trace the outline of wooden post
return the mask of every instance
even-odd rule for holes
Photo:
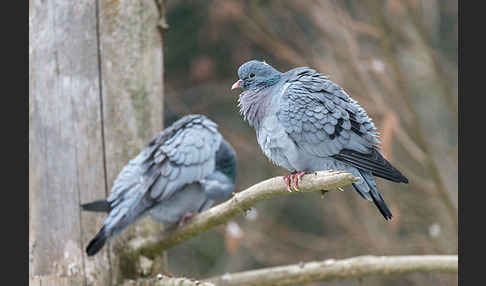
[[[106,165],[108,189],[111,190],[114,181],[125,164],[142,150],[153,136],[163,129],[163,116],[162,111],[163,95],[163,65],[162,38],[158,28],[160,18],[157,3],[153,0],[141,0],[137,1],[100,1],[100,36],[103,108],[106,154]],[[161,233],[161,226],[147,218],[131,226],[113,240],[111,245],[114,253],[112,259],[114,281],[118,283],[125,278],[133,278],[138,275],[134,266],[138,263],[138,257],[124,258],[123,253],[132,239],[143,239],[136,232],[153,233]]]
[[[56,285],[107,285],[114,284],[119,276],[115,256],[109,253],[110,248],[106,247],[96,256],[88,258],[85,253],[86,246],[102,225],[105,215],[80,211],[80,203],[106,198],[110,191],[114,179],[131,157],[139,152],[150,138],[162,129],[163,77],[162,38],[158,28],[160,13],[154,0],[123,1],[79,0],[29,1],[29,264],[30,284],[35,285],[47,279]]]

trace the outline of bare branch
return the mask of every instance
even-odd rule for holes
[[[302,263],[293,265],[275,267],[224,275],[207,279],[203,281],[214,283],[215,285],[222,286],[280,285],[301,284],[319,281],[325,281],[354,278],[376,275],[402,274],[416,272],[430,272],[457,273],[458,269],[458,259],[457,255],[424,255],[422,256],[383,256],[379,257],[373,256],[364,256],[341,260],[335,260],[331,259],[319,262]]]
[[[300,192],[288,192],[284,183],[282,177],[275,177],[259,183],[245,190],[235,194],[231,199],[206,211],[195,216],[187,223],[168,233],[158,242],[142,246],[139,250],[141,254],[149,257],[166,249],[172,246],[182,242],[208,229],[220,224],[224,224],[237,215],[243,214],[258,202],[275,196],[323,190],[333,190],[350,184],[358,180],[350,174],[342,171],[320,171],[315,173],[305,175],[299,183]]]
[[[133,280],[128,280],[124,282],[122,286],[216,286],[212,283],[208,282],[204,282],[192,279],[180,277],[178,278],[174,278],[163,275],[158,276],[160,277],[149,279],[140,279],[135,281]]]

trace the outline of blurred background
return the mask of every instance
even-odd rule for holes
[[[127,279],[152,277],[161,272],[161,254],[157,252],[145,257],[136,252],[140,246],[161,234],[161,226],[147,219],[136,223],[114,239],[95,257],[86,257],[85,247],[102,225],[105,215],[80,211],[80,204],[106,197],[123,166],[140,151],[153,136],[182,116],[191,113],[205,114],[219,124],[220,131],[236,150],[238,158],[237,192],[270,177],[285,175],[287,170],[272,165],[258,147],[254,130],[241,118],[237,105],[239,90],[230,90],[241,64],[251,59],[264,60],[282,72],[300,66],[307,66],[327,75],[361,105],[372,118],[380,133],[384,156],[409,179],[409,184],[396,184],[377,178],[377,185],[393,214],[393,220],[386,222],[373,204],[364,200],[349,186],[342,192],[329,192],[322,200],[319,192],[280,197],[261,202],[244,216],[205,232],[168,250],[168,268],[173,275],[200,279],[226,273],[318,260],[349,258],[362,255],[458,254],[458,0],[372,0],[366,1],[332,0],[220,0],[77,0],[29,0],[29,273],[31,285],[118,285]],[[331,281],[327,285],[458,285],[457,274],[415,274]]]
[[[238,156],[237,190],[242,190],[264,179],[285,174],[286,170],[272,165],[262,153],[256,141],[255,133],[242,118],[237,107],[238,92],[229,88],[237,79],[237,67],[249,59],[264,60],[282,72],[298,66],[308,66],[328,75],[365,108],[380,132],[384,155],[409,178],[410,184],[395,184],[378,178],[377,183],[394,216],[392,222],[385,222],[373,204],[365,202],[350,186],[343,192],[329,192],[322,201],[318,193],[285,196],[260,203],[245,217],[240,217],[232,223],[207,232],[169,250],[169,270],[178,275],[201,277],[305,261],[344,258],[360,255],[457,254],[458,140],[458,21],[457,0],[312,1],[232,1],[174,1],[168,1],[167,20],[170,29],[164,34],[165,78],[164,125],[168,125],[187,113],[204,113],[218,123],[222,133],[236,149]],[[448,275],[414,274],[398,278],[394,277],[365,278],[367,285],[456,285],[458,278]],[[325,285],[359,285],[356,280],[332,282]]]

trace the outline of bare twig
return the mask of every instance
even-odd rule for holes
[[[422,256],[384,256],[380,257],[372,256],[364,256],[341,260],[335,260],[331,259],[318,262],[303,263],[292,265],[275,267],[224,275],[203,280],[219,286],[262,285],[280,285],[301,284],[319,281],[325,281],[354,278],[377,275],[402,274],[416,272],[430,272],[457,273],[458,269],[458,259],[457,255],[424,255]]]
[[[150,279],[140,279],[135,281],[133,280],[128,280],[123,283],[123,286],[215,286],[215,284],[208,282],[203,282],[196,280],[182,277],[174,278],[159,274],[158,277]]]
[[[193,217],[189,222],[168,233],[158,242],[143,246],[138,250],[144,255],[150,257],[170,247],[197,235],[202,232],[217,225],[225,223],[237,215],[243,214],[258,202],[265,199],[276,196],[290,194],[296,194],[302,192],[309,192],[323,190],[333,190],[350,184],[358,180],[350,174],[342,171],[320,171],[312,174],[305,175],[299,183],[300,192],[288,192],[284,183],[283,177],[275,177],[259,183],[245,190],[235,194],[231,199],[223,203]]]

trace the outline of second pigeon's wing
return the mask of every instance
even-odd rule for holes
[[[121,223],[122,217],[125,222],[121,224],[124,225],[131,222],[155,204],[169,197],[185,185],[201,180],[213,172],[215,168],[215,154],[221,142],[221,136],[217,129],[217,125],[203,115],[190,115],[182,118],[151,140],[147,148],[129,163],[122,171],[114,183],[113,191],[107,200],[110,204],[112,210],[109,215],[115,223]]]
[[[343,161],[355,167],[371,171],[376,175],[384,178],[398,180],[402,175],[386,161],[378,152],[380,142],[377,136],[375,126],[364,110],[352,99],[346,93],[341,87],[331,81],[325,76],[311,69],[303,67],[294,69],[286,73],[287,83],[280,102],[280,107],[276,117],[284,127],[286,132],[299,148],[315,156],[324,157],[333,157],[338,160]]]
[[[196,116],[181,128],[178,128],[174,135],[165,141],[164,135],[153,140],[150,144],[157,146],[154,151],[152,156],[145,161],[149,164],[147,171],[148,184],[154,181],[150,188],[150,197],[158,200],[162,200],[170,196],[181,187],[186,184],[198,181],[213,173],[215,169],[215,155],[219,147],[221,140],[221,136],[217,129],[217,125],[205,117],[201,116]]]

